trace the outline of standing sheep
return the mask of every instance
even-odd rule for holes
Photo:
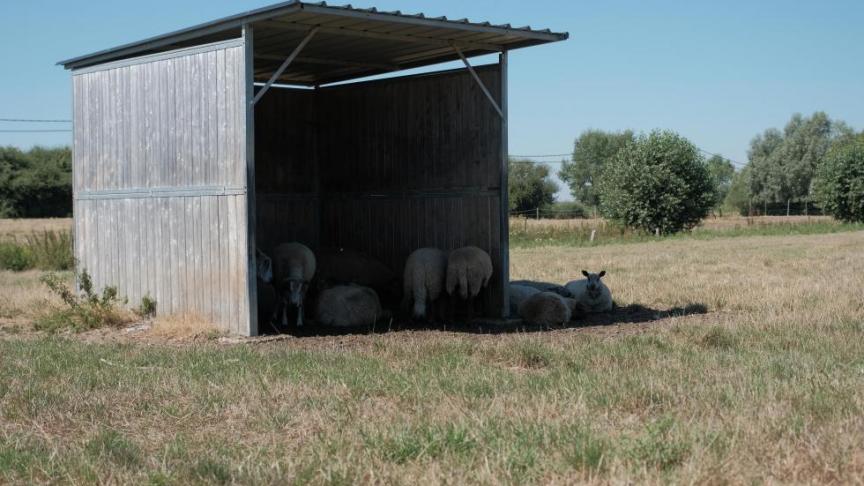
[[[521,318],[529,324],[546,327],[553,327],[562,326],[571,320],[572,313],[572,309],[575,303],[572,299],[565,298],[553,292],[540,292],[531,296],[520,305],[518,310]]]
[[[281,319],[282,325],[287,325],[287,308],[289,304],[297,308],[297,313],[296,325],[300,328],[303,324],[303,304],[309,284],[315,274],[316,268],[316,259],[314,253],[307,247],[300,243],[293,242],[279,245],[273,252],[275,282],[280,294],[281,304],[276,312],[281,312]]]
[[[405,265],[403,280],[403,304],[405,308],[412,305],[412,316],[416,319],[422,320],[427,318],[427,304],[434,305],[439,298],[443,290],[448,264],[447,256],[442,250],[435,248],[421,248],[413,252],[408,258]]]
[[[599,274],[589,273],[583,269],[582,273],[586,278],[582,280],[570,281],[565,287],[570,291],[577,303],[579,308],[589,313],[597,313],[610,311],[613,307],[613,302],[610,289],[600,279],[606,275],[606,271],[601,271]]]
[[[446,289],[448,294],[452,296],[458,294],[459,298],[468,301],[468,307],[469,319],[473,311],[473,301],[488,284],[493,272],[493,268],[490,256],[480,248],[469,246],[452,251],[448,257],[446,281]]]
[[[317,322],[324,325],[338,327],[353,327],[373,324],[384,315],[377,293],[372,288],[354,285],[342,285],[327,289],[321,292],[318,298],[315,315]]]

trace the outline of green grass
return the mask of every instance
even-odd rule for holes
[[[590,238],[592,229],[588,227],[571,227],[550,225],[545,227],[530,227],[526,230],[517,223],[511,224],[510,239],[510,248],[527,248],[553,246],[588,247],[615,244],[640,243],[662,240],[711,240],[721,238],[756,236],[784,236],[826,234],[864,230],[864,224],[856,223],[843,223],[819,221],[811,223],[779,223],[727,228],[697,228],[691,231],[677,234],[656,236],[628,229],[605,225],[598,228],[593,242]]]
[[[613,471],[631,478],[673,478],[709,457],[728,458],[730,442],[747,446],[737,454],[766,453],[778,442],[793,441],[804,427],[826,448],[818,433],[860,416],[862,353],[860,329],[849,326],[824,334],[801,328],[761,332],[680,326],[667,333],[608,341],[589,337],[560,340],[510,338],[497,342],[455,337],[433,342],[400,342],[397,336],[375,338],[384,345],[345,351],[201,347],[177,349],[89,344],[54,338],[0,342],[0,472],[0,481],[47,480],[49,475],[99,481],[111,477],[124,482],[279,483],[302,477],[316,483],[364,481],[373,471],[381,478],[405,478],[437,466],[469,482],[482,467],[491,467],[492,481],[519,485],[556,475],[584,478]],[[713,419],[719,412],[752,422],[748,429]],[[790,340],[810,343],[796,350],[793,361],[783,343]],[[843,462],[843,451],[837,450],[827,457]],[[768,410],[764,407],[782,403],[787,406]]]

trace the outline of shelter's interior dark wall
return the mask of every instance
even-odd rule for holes
[[[349,247],[375,256],[401,275],[405,260],[412,250],[429,245],[449,250],[470,244],[485,249],[491,255],[496,273],[484,298],[489,315],[497,315],[501,307],[501,248],[500,241],[501,119],[467,71],[457,71],[344,85],[316,90],[271,89],[256,107],[256,140],[257,242],[264,251],[283,241],[299,240],[315,248]],[[500,85],[497,65],[478,69],[479,74],[496,99],[500,99]]]

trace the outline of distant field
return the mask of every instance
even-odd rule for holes
[[[33,232],[54,231],[71,231],[72,227],[72,218],[48,218],[46,219],[0,219],[0,240],[19,238],[32,234]]]
[[[607,279],[622,310],[613,314],[607,324],[544,332],[489,334],[437,330],[297,338],[229,345],[216,340],[164,343],[143,333],[112,331],[56,336],[33,332],[28,323],[56,301],[37,284],[38,272],[0,272],[0,483],[62,483],[465,484],[823,483],[854,484],[864,481],[864,311],[861,298],[864,287],[864,231],[831,234],[666,240],[585,248],[562,247],[518,248],[511,251],[512,277],[566,281],[584,269],[609,271]]]

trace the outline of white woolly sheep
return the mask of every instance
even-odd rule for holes
[[[317,322],[324,325],[338,327],[350,327],[374,324],[377,320],[383,317],[383,311],[377,294],[372,288],[354,285],[342,285],[323,290],[318,297],[315,315]]]
[[[427,304],[432,305],[439,299],[444,287],[448,261],[447,256],[442,250],[435,248],[421,248],[413,252],[406,261],[403,277],[403,307],[413,306],[412,314],[415,319],[425,319],[427,315]]]
[[[519,307],[519,316],[527,323],[534,325],[546,327],[562,326],[571,320],[572,313],[572,308],[574,304],[571,299],[564,298],[557,294],[552,292],[539,292],[527,298]]]
[[[582,280],[571,281],[566,286],[573,296],[573,298],[577,303],[578,308],[589,313],[597,313],[610,311],[613,307],[613,301],[611,291],[600,279],[607,274],[604,270],[597,274],[583,270],[582,273],[586,278]]]
[[[281,320],[283,325],[287,325],[287,309],[288,305],[296,306],[297,316],[296,325],[300,328],[303,324],[303,304],[309,284],[316,272],[316,259],[314,253],[307,247],[301,243],[293,242],[282,244],[276,247],[273,253],[275,282],[281,298],[281,304],[277,312],[281,312]]]
[[[519,306],[531,296],[541,292],[541,291],[536,288],[530,286],[514,283],[510,283],[509,288],[509,302],[511,315],[517,315]]]
[[[473,301],[488,284],[493,272],[493,268],[490,256],[480,248],[469,246],[452,251],[448,257],[446,284],[447,293],[452,296],[456,295],[463,300],[468,300],[468,318],[473,314]]]
[[[572,297],[571,293],[562,285],[560,285],[553,283],[527,280],[520,280],[516,281],[511,281],[511,285],[518,285],[530,287],[542,291],[554,292],[563,297]]]
[[[371,255],[355,250],[344,248],[331,248],[318,251],[318,267],[313,288],[319,292],[334,286],[352,284],[370,287],[378,293],[379,297],[392,304],[398,304],[399,296],[401,288],[396,273],[385,264]]]

